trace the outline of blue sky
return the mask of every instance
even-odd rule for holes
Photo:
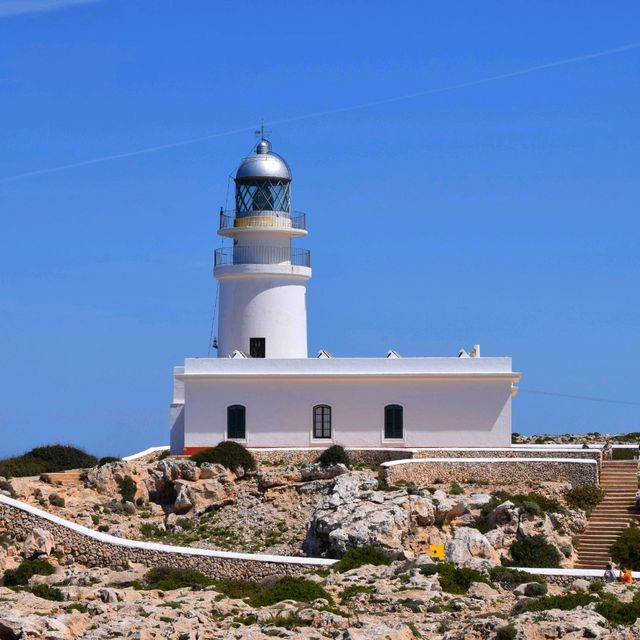
[[[301,245],[311,249],[314,272],[308,296],[310,354],[323,347],[337,356],[380,356],[392,347],[404,355],[455,355],[459,347],[480,343],[483,355],[511,355],[524,391],[514,401],[514,429],[522,433],[640,430],[640,405],[596,402],[526,393],[527,389],[639,403],[636,351],[640,325],[639,281],[640,47],[476,84],[480,80],[640,42],[639,3],[369,2],[225,2],[146,0],[0,0],[0,389],[0,455],[16,453],[45,442],[72,442],[99,454],[122,454],[166,442],[172,367],[186,356],[207,355],[215,292],[211,266],[219,207],[226,204],[229,174],[254,143],[253,129],[262,118],[272,123],[272,143],[294,168],[293,207],[307,212],[310,234]],[[220,133],[226,135],[134,155],[128,153]],[[91,160],[123,154],[121,158],[87,164]]]

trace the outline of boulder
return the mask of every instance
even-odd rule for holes
[[[32,494],[31,483],[31,479],[24,477],[19,477],[15,478],[0,478],[0,490],[7,495],[15,499],[23,500]]]
[[[409,506],[411,513],[418,525],[423,526],[429,526],[434,524],[435,520],[435,508],[432,501],[429,498],[421,496],[409,496]]]
[[[366,624],[359,628],[348,627],[339,638],[343,640],[414,640],[415,636],[409,627],[404,624],[399,624],[392,627],[382,623],[376,624]]]
[[[453,498],[448,497],[443,490],[436,490],[432,497],[436,509],[435,518],[437,523],[441,526],[450,524],[452,520],[463,515],[469,510],[463,499],[459,497]]]
[[[477,568],[485,566],[486,562],[477,562],[477,560],[488,561],[490,565],[499,563],[499,553],[494,549],[485,536],[476,529],[468,527],[460,527],[455,530],[453,538],[445,544],[445,557],[447,561],[452,562],[458,566],[473,568]]]
[[[30,558],[41,555],[50,555],[55,545],[53,535],[47,530],[40,528],[34,528],[26,537],[23,547],[23,554],[25,558]]]
[[[208,508],[212,506],[221,506],[232,504],[235,500],[237,495],[236,491],[236,487],[234,483],[223,483],[215,479],[209,479],[196,482],[180,480],[174,482],[173,487],[177,494],[174,506],[177,513],[185,513],[192,509],[197,513],[203,512]]]
[[[481,582],[473,582],[466,593],[467,597],[482,600],[491,599],[499,597],[500,593],[495,589],[488,584]]]

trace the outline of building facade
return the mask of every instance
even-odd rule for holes
[[[232,246],[215,250],[214,275],[219,283],[218,358],[187,358],[183,366],[174,368],[174,393],[171,409],[171,452],[188,454],[232,439],[250,447],[322,447],[333,443],[362,448],[481,447],[509,446],[511,442],[511,404],[520,375],[512,371],[511,358],[480,357],[479,347],[450,358],[402,358],[392,351],[384,358],[333,358],[322,350],[317,357],[307,358],[306,283],[311,276],[309,251],[292,246],[292,240],[307,235],[305,214],[291,211],[291,170],[284,159],[272,151],[270,143],[262,138],[253,154],[243,160],[235,175],[235,210],[220,213],[219,235],[232,239]]]

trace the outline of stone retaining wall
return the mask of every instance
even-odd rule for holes
[[[269,449],[249,448],[252,454],[260,463],[275,464],[284,464],[299,465],[305,463],[315,462],[326,447],[324,448],[302,449]],[[387,461],[413,458],[412,450],[392,449],[347,449],[348,453],[352,461],[357,464],[368,464],[377,465]]]
[[[414,451],[412,456],[406,456],[415,459],[434,458],[538,458],[589,459],[601,463],[602,455],[600,450],[590,449],[564,450],[560,451],[551,449],[544,450],[536,449],[531,450],[509,449],[423,449]]]
[[[68,526],[54,522],[47,518],[7,503],[9,499],[3,498],[0,502],[0,532],[5,531],[22,540],[35,527],[50,531],[55,541],[54,550],[73,556],[76,561],[89,567],[98,566],[121,570],[126,569],[130,563],[140,563],[148,567],[165,566],[194,569],[214,578],[260,579],[275,575],[298,575],[311,568],[328,565],[332,561],[309,559],[296,562],[295,558],[274,561],[231,557],[235,554],[205,550],[171,547],[164,545],[126,540],[88,530],[86,535],[75,529],[86,529],[70,522]]]
[[[434,484],[437,479],[443,482],[468,482],[475,480],[498,484],[517,484],[527,482],[570,482],[574,487],[598,484],[598,463],[585,460],[516,458],[507,460],[492,458],[488,459],[474,458],[466,460],[449,460],[441,458],[430,460],[409,460],[382,464],[380,472],[381,478],[393,485],[400,481],[421,485]]]

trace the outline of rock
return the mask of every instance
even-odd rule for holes
[[[589,591],[590,581],[583,579],[578,578],[574,581],[571,586],[572,590],[577,592],[588,593]]]
[[[606,638],[622,638],[628,636],[612,636],[607,629],[608,625],[606,619],[595,611],[586,607],[579,608],[570,611],[552,610],[540,612],[528,612],[511,619],[511,623],[515,626],[519,633],[518,637],[529,638]]]
[[[358,628],[350,627],[344,631],[340,638],[344,640],[414,640],[415,636],[411,630],[407,625],[402,624],[392,627],[382,623],[371,625],[364,625]]]
[[[488,584],[481,582],[473,582],[469,588],[467,593],[467,597],[472,598],[483,600],[488,599],[499,597],[500,593]]]
[[[216,479],[222,482],[234,482],[236,478],[234,473],[222,465],[217,463],[202,463],[200,467],[200,479],[204,480],[207,479]]]
[[[9,478],[0,478],[0,489],[7,493],[11,497],[15,499],[23,500],[31,495],[32,495],[31,482],[30,478],[26,477]]]
[[[25,558],[30,558],[41,555],[50,555],[54,547],[54,539],[52,534],[47,530],[40,528],[34,528],[27,536],[24,543],[23,550],[23,554]]]
[[[440,526],[449,524],[454,518],[461,516],[468,511],[466,504],[461,498],[457,498],[453,499],[448,497],[442,490],[436,490],[433,495],[432,498],[436,508],[436,521]]]
[[[102,588],[97,591],[97,595],[103,603],[117,603],[120,599],[116,590],[109,588]]]
[[[123,505],[124,512],[129,515],[134,515],[136,512],[136,507],[134,503],[129,501],[125,501]]]
[[[482,567],[487,563],[475,562],[479,559],[490,561],[491,564],[497,564],[499,560],[499,554],[491,545],[485,536],[476,529],[468,527],[460,527],[455,530],[453,538],[445,544],[445,559],[459,566],[474,568]]]
[[[415,518],[418,525],[423,526],[429,526],[434,524],[435,520],[435,508],[431,500],[428,498],[420,496],[409,496],[409,504],[411,513]]]
[[[189,493],[186,487],[182,486],[179,491],[174,504],[174,508],[176,512],[181,514],[187,512],[192,509],[194,505],[189,498]]]

